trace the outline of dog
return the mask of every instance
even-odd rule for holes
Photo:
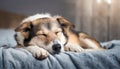
[[[16,32],[15,37],[17,43],[17,47],[21,47],[27,50],[32,53],[33,56],[38,59],[43,59],[49,56],[49,52],[51,54],[57,54],[61,52],[68,51],[77,52],[93,50],[101,50],[103,49],[99,43],[93,38],[92,38],[86,34],[82,32],[76,32],[74,29],[75,26],[70,22],[68,20],[61,16],[52,16],[49,14],[35,14],[37,15],[30,16],[22,21],[16,28],[15,31]]]

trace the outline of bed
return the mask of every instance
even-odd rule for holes
[[[67,52],[62,53],[54,55],[50,55],[49,57],[43,60],[38,60],[33,57],[31,53],[30,54],[27,50],[20,48],[16,48],[18,49],[11,48],[13,47],[17,44],[16,43],[13,37],[14,33],[14,31],[12,30],[6,29],[8,30],[1,29],[0,32],[0,63],[0,69],[120,69],[120,40],[114,40],[106,42],[102,42],[101,45],[106,48],[107,48],[107,50],[101,51],[82,52],[81,53]],[[5,46],[7,47],[2,47]]]

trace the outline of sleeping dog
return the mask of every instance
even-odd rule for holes
[[[94,50],[103,49],[100,45],[95,39],[88,36],[87,34],[79,32],[74,31],[74,25],[70,22],[61,16],[52,16],[49,14],[35,14],[37,15],[30,16],[22,21],[15,30],[16,34],[15,33],[15,38],[17,42],[17,47],[21,47],[27,50],[32,53],[33,56],[38,59],[42,59],[46,58],[49,54],[49,53],[53,54],[57,54],[61,52],[68,51],[79,52],[83,51]]]

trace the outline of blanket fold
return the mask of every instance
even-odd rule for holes
[[[101,51],[102,50],[96,51],[84,52],[78,53],[70,52],[66,52],[54,55],[51,55],[47,58],[43,60],[38,60],[33,57],[31,53],[24,49],[20,48],[14,49],[15,48],[10,48],[0,47],[0,69],[120,69],[120,41],[113,41],[109,42],[106,42],[102,44],[105,46],[109,45],[113,45],[115,46],[110,49],[105,50]]]

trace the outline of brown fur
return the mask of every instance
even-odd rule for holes
[[[64,18],[60,16],[58,17],[44,18],[40,18],[33,21],[28,21],[19,25],[15,30],[15,31],[21,33],[19,34],[23,36],[21,37],[24,37],[23,43],[25,45],[20,47],[23,47],[32,53],[33,55],[34,56],[39,59],[42,59],[48,56],[48,51],[51,49],[46,50],[47,46],[49,48],[48,46],[51,46],[49,45],[52,41],[56,40],[59,40],[64,36],[64,40],[62,40],[60,41],[64,41],[64,44],[62,43],[64,46],[65,51],[69,51],[80,52],[88,49],[93,50],[104,49],[100,46],[99,42],[98,42],[93,38],[92,38],[86,34],[84,33],[78,32],[77,33],[74,29],[75,26],[70,22]],[[20,38],[17,38],[17,34],[16,37],[15,35],[16,39],[19,45]],[[35,51],[36,50],[38,51]]]
[[[66,34],[67,34],[68,37],[68,43],[75,44],[81,46],[83,49],[96,49],[97,50],[97,49],[103,49],[102,46],[99,44],[99,42],[93,38],[82,32],[78,32],[74,30],[74,27],[76,27],[70,22],[69,21],[62,17],[58,17],[58,20],[60,23],[63,24],[63,27]],[[93,43],[96,47],[91,46],[89,43],[86,42],[85,39],[89,40],[90,42]],[[69,50],[71,50],[69,49]],[[67,44],[66,45],[67,45]],[[67,46],[66,46],[67,47]],[[69,46],[68,46],[69,47]]]

